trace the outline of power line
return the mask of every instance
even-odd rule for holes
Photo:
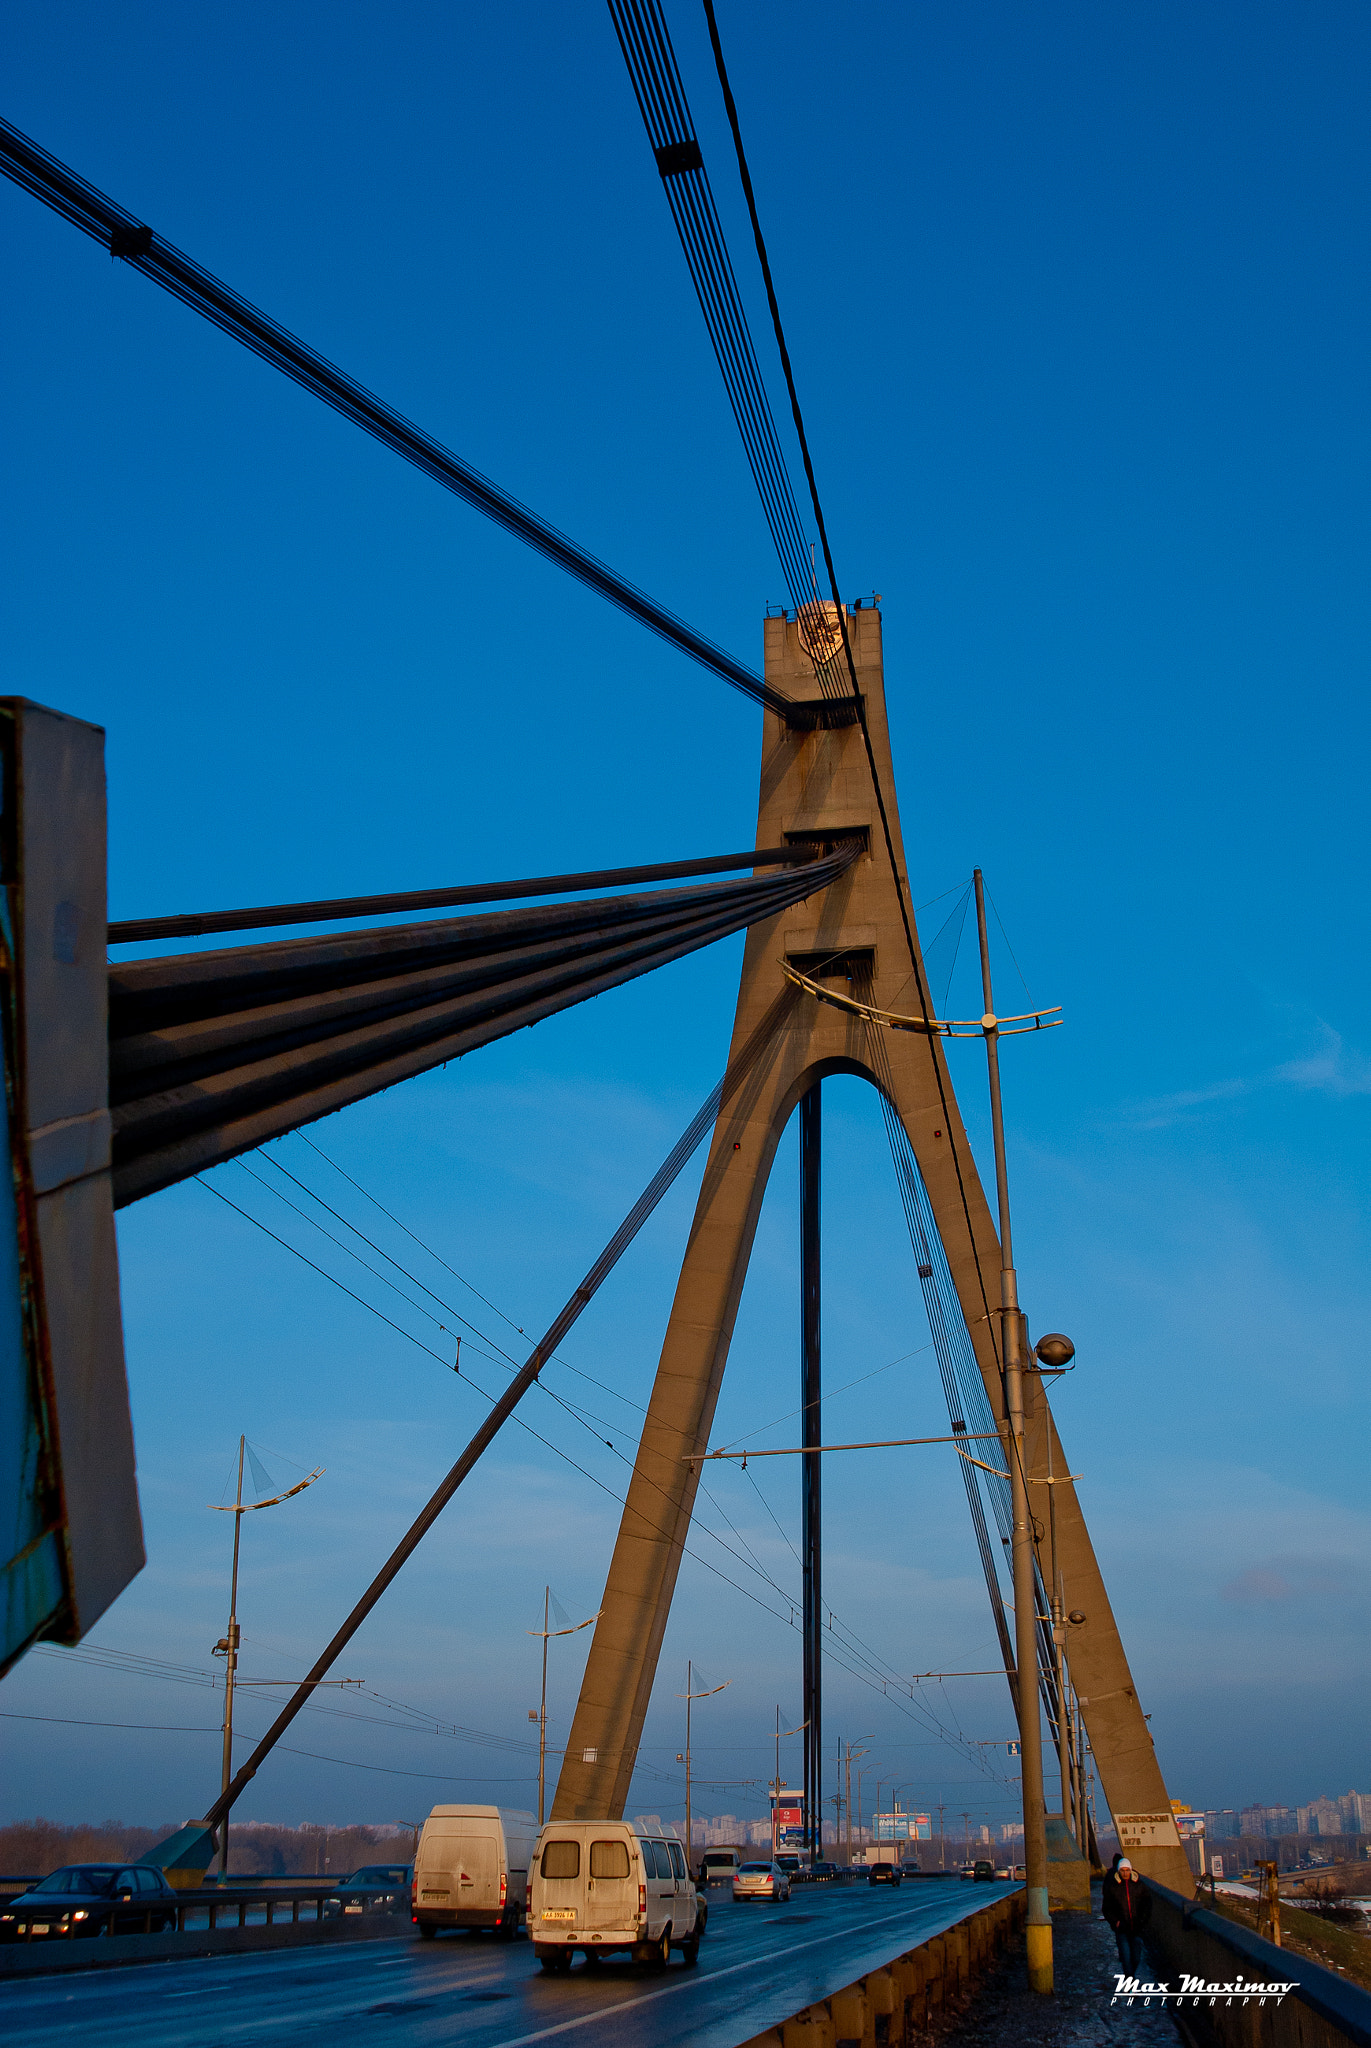
[[[687,1545],[682,1545],[684,1553],[700,1564],[718,1578],[788,1627],[797,1627],[794,1618],[795,1604],[779,1585],[755,1559],[749,1559],[733,1549],[716,1531],[709,1528],[707,1524],[699,1522],[700,1532],[722,1547],[737,1563],[742,1564],[745,1569],[755,1572],[771,1590],[787,1602],[788,1613],[781,1613],[737,1581],[727,1573]],[[390,1327],[408,1338],[410,1342],[450,1370],[448,1363],[436,1352],[396,1324],[381,1311],[318,1265],[286,1240],[282,1238],[237,1204],[232,1202],[208,1182],[201,1179],[201,1183],[247,1220],[254,1223],[270,1238],[285,1249],[292,1252],[322,1277],[330,1280],[352,1299],[375,1314]],[[886,1678],[879,1670],[879,1666],[871,1661],[871,1655],[854,1635],[851,1644],[843,1643],[846,1656],[840,1656],[832,1640],[832,1630],[823,1647],[824,1654],[830,1661],[835,1663],[849,1675],[870,1686],[889,1699],[888,1685],[893,1682],[899,1684],[903,1690],[906,1682],[898,1676],[892,1680]],[[622,1506],[626,1505],[625,1498],[583,1466],[558,1445],[534,1427],[523,1417],[516,1414],[512,1418],[520,1428],[540,1442],[558,1458]],[[604,1442],[607,1448],[623,1463],[632,1465],[633,1461],[629,1459],[611,1443],[599,1437],[584,1414],[578,1412],[576,1405],[570,1402],[539,1380],[537,1384],[544,1393],[566,1412],[579,1422],[595,1437],[597,1442]],[[963,1748],[965,1739],[952,1736],[942,1725],[921,1700],[914,1700],[913,1689],[909,1686],[910,1702],[916,1711],[912,1718],[918,1719],[922,1724],[931,1728],[941,1739],[952,1742],[954,1747]],[[469,1373],[462,1376],[468,1385],[482,1398],[495,1406],[495,1397],[491,1395]],[[868,1666],[867,1672],[863,1672],[849,1661],[854,1655]],[[490,1362],[506,1364],[512,1370],[512,1361],[505,1359],[493,1358]],[[331,1233],[324,1232],[334,1244],[339,1244],[341,1249],[348,1250],[347,1246],[342,1246],[340,1240],[333,1238]],[[851,1635],[845,1624],[838,1623],[844,1635]],[[722,1513],[723,1511],[713,1496],[709,1496],[713,1505]],[[416,1237],[415,1242],[420,1244],[421,1248],[427,1249],[422,1240]],[[287,1203],[291,1208],[302,1214],[294,1203]],[[337,1713],[344,1711],[339,1709],[322,1710]],[[253,1175],[264,1187],[266,1183],[260,1181],[260,1176]],[[367,1266],[367,1270],[374,1272],[374,1269]],[[352,1184],[360,1188],[360,1184],[353,1182]],[[905,1708],[901,1706],[900,1711],[905,1712]],[[358,1261],[366,1266],[365,1261]],[[658,1488],[665,1495],[664,1489]],[[978,1764],[980,1760],[973,1758]],[[285,1196],[279,1199],[286,1200]],[[891,1703],[898,1705],[897,1701]]]

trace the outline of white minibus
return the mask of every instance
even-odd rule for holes
[[[545,1971],[566,1971],[578,1950],[593,1965],[605,1954],[628,1949],[638,1963],[665,1968],[672,1948],[679,1949],[687,1966],[696,1963],[708,1909],[692,1881],[682,1844],[672,1836],[652,1834],[626,1821],[549,1822],[538,1839],[529,1885],[528,1921],[536,1955]]]

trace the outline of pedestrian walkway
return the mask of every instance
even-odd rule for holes
[[[948,2015],[935,2030],[935,2038],[947,2048],[1173,2048],[1182,2038],[1166,2009],[1119,2002],[1111,2006],[1118,1970],[1117,1950],[1111,1930],[1099,1915],[1100,1887],[1092,1887],[1092,1913],[1057,1913],[1053,1919],[1056,1992],[1051,1999],[1033,1995],[1027,1990],[1022,1938],[980,1982],[964,2015]],[[1153,1966],[1145,1960],[1142,1975],[1150,1974]]]

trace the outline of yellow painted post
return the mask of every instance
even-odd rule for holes
[[[843,2043],[858,2044],[863,2042],[867,2027],[867,2000],[861,1985],[854,1985],[833,1995],[828,2001],[838,2048],[843,2048]]]
[[[864,1981],[873,2040],[876,2035],[876,2022],[883,2019],[887,2022],[883,2038],[888,2045],[891,2041],[893,2022],[899,2006],[894,1975],[889,1966],[868,1974]]]
[[[780,2030],[784,2048],[836,2048],[836,2038],[831,2018],[825,2008],[821,2005],[809,2008],[784,2024]]]

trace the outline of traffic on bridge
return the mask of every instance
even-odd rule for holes
[[[528,1942],[458,1934],[428,1944],[408,1937],[90,1972],[1,1986],[10,2048],[50,2048],[56,2041],[97,2037],[104,2048],[287,2048],[292,2041],[344,2035],[386,2048],[461,2041],[463,2048],[515,2048],[544,2039],[580,2040],[609,2048],[734,2048],[951,1928],[1014,1889],[948,1880],[870,1891],[865,1884],[800,1887],[788,1903],[764,1908],[737,1904],[714,1888],[707,1937],[693,1970],[674,1960],[664,1973],[646,1974],[626,1959],[552,1979],[538,1969]]]

